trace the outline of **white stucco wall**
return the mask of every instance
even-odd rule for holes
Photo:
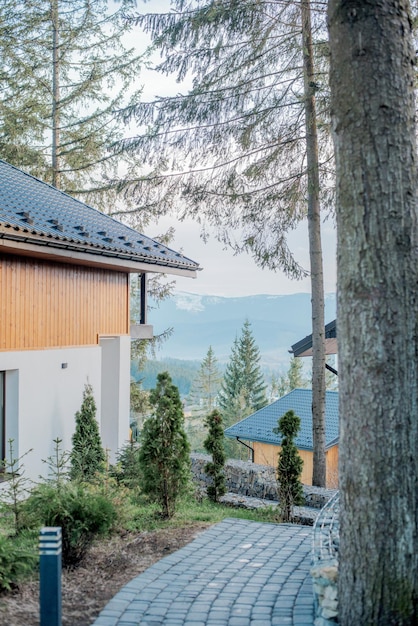
[[[40,474],[45,475],[46,467],[42,460],[51,455],[54,447],[53,440],[58,437],[62,439],[64,449],[71,450],[71,439],[75,426],[75,413],[80,409],[84,387],[88,381],[92,386],[97,408],[97,416],[100,425],[102,390],[102,350],[100,346],[8,352],[0,352],[0,370],[6,370],[6,439],[14,439],[15,454],[21,455],[33,447],[33,451],[24,458],[25,475],[35,480]],[[126,358],[126,350],[118,353],[128,362],[123,366],[117,359],[113,362],[113,372],[121,372],[127,379],[119,382],[118,395],[123,395],[120,391],[127,388],[125,401],[121,400],[112,415],[118,434],[117,446],[121,445],[122,431],[126,440],[129,427],[129,348]],[[108,376],[111,376],[112,367],[108,365]],[[68,364],[63,369],[62,364]]]
[[[111,464],[115,461],[116,453],[129,439],[130,379],[130,336],[117,336],[115,337],[100,337],[99,341],[102,352],[102,380],[100,421],[102,442],[105,449],[109,450]],[[115,415],[128,416],[128,420],[123,419],[115,420]]]

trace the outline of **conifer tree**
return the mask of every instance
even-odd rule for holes
[[[200,415],[206,415],[214,409],[217,395],[219,391],[222,378],[212,346],[209,346],[207,353],[192,384],[192,387],[189,396],[189,400],[191,404],[199,405],[197,409],[194,409],[194,413]]]
[[[184,419],[181,400],[177,387],[172,384],[171,378],[166,371],[158,375],[156,388],[150,391],[150,402],[153,408],[152,416],[146,420],[140,438],[139,464],[141,473],[141,489],[161,506],[161,513],[164,518],[171,518],[174,514],[178,498],[186,491],[190,478],[190,469],[189,446],[184,428]]]
[[[110,6],[107,0],[34,0],[28,3],[21,0],[4,0],[0,5],[0,58],[2,93],[0,104],[0,157],[70,193],[91,190],[90,202],[104,206],[101,200],[104,192],[112,198],[112,209],[115,203],[114,193],[109,189],[109,177],[114,176],[121,158],[115,151],[115,143],[123,137],[123,125],[116,115],[117,109],[130,104],[129,90],[134,98],[138,98],[138,91],[132,88],[140,67],[138,55],[124,44],[123,36],[130,28],[123,15],[135,6],[134,0],[122,0],[118,7]]]
[[[212,482],[207,489],[208,497],[215,502],[218,502],[220,497],[226,493],[226,489],[224,468],[226,459],[224,444],[223,423],[221,414],[215,409],[206,417],[205,424],[208,429],[208,435],[204,442],[204,446],[207,452],[212,455],[212,461],[207,463],[204,468],[206,473],[211,477]]]
[[[204,449],[203,441],[205,436],[205,431],[203,425],[203,420],[208,414],[214,410],[222,379],[222,375],[219,370],[217,360],[211,345],[192,383],[187,402],[190,408],[191,415],[187,419],[187,431],[192,451],[202,452]]]
[[[330,0],[328,18],[330,36],[332,109],[337,166],[338,282],[338,355],[340,418],[339,462],[340,516],[338,591],[338,621],[341,626],[375,624],[381,626],[416,626],[418,617],[418,456],[418,273],[417,252],[418,235],[416,121],[416,43],[412,39],[413,18],[408,0],[381,0],[377,2]]]
[[[267,404],[266,391],[266,385],[259,365],[260,359],[260,353],[253,336],[250,322],[245,320],[240,337],[235,339],[232,349],[230,359],[225,372],[219,396],[219,403],[224,415],[225,422],[228,427],[253,412],[258,410]]]
[[[280,507],[282,512],[282,520],[286,522],[291,521],[293,510],[293,505],[298,505],[303,503],[303,488],[300,479],[303,466],[303,461],[294,442],[294,439],[298,433],[300,428],[300,418],[295,414],[293,410],[288,410],[278,421],[278,427],[272,430],[273,432],[282,436],[281,449],[278,455],[277,475]]]
[[[219,404],[226,426],[230,426],[266,405],[267,401],[266,393],[267,387],[259,365],[260,359],[260,354],[252,333],[250,323],[247,319],[243,326],[240,337],[235,339],[232,347],[230,359],[226,367],[219,395]],[[247,458],[242,445],[229,439],[225,442],[226,454],[232,458]]]
[[[274,392],[276,392],[277,396],[281,397],[294,389],[307,387],[309,382],[303,375],[303,363],[301,358],[291,357],[289,367],[286,375],[281,375],[276,382],[274,379],[272,387]]]
[[[105,460],[106,459],[99,432],[99,426],[96,417],[96,404],[94,399],[92,386],[86,383],[83,395],[83,400],[80,410],[75,414],[76,426],[72,439],[72,448],[70,460],[70,475],[71,479],[89,482],[93,480],[97,474],[103,472]]]
[[[172,11],[162,14],[152,13],[134,18],[151,36],[163,59],[156,69],[163,74],[176,74],[179,82],[187,75],[193,76],[193,86],[187,93],[136,104],[125,111],[125,116],[148,130],[142,135],[124,142],[126,150],[140,153],[149,168],[147,174],[125,179],[124,185],[142,206],[163,213],[177,211],[180,217],[189,216],[202,224],[203,236],[211,227],[220,240],[237,252],[249,251],[260,266],[279,269],[296,278],[305,274],[289,248],[287,236],[302,219],[307,218],[312,302],[313,380],[313,433],[314,449],[313,484],[325,487],[325,363],[323,270],[321,240],[321,208],[333,211],[333,151],[330,138],[327,74],[328,54],[324,3],[301,2],[266,0],[172,0]]]

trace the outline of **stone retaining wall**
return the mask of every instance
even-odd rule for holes
[[[225,472],[227,487],[228,491],[246,496],[267,500],[277,501],[278,497],[277,492],[276,471],[274,467],[255,464],[249,461],[241,461],[229,459],[225,466]],[[325,489],[309,486],[304,486],[305,506],[317,508],[322,508],[336,492],[336,490]],[[192,471],[195,482],[202,486],[206,486],[210,480],[204,471],[204,466],[212,458],[208,455],[200,454],[195,453],[191,455]]]
[[[315,626],[335,626],[338,622],[338,564],[339,542],[339,494],[337,493],[326,505],[321,511],[314,525],[313,556],[311,574],[313,581],[313,585],[315,605]]]

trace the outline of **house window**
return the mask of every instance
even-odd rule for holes
[[[0,459],[3,460],[6,454],[5,445],[5,372],[0,370]],[[0,472],[4,469],[2,464],[0,466]]]

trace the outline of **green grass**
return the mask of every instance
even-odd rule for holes
[[[205,499],[198,501],[189,496],[179,501],[176,512],[173,518],[169,520],[161,519],[158,514],[158,507],[140,496],[135,503],[128,505],[125,511],[124,529],[133,531],[155,530],[159,528],[181,527],[200,522],[206,522],[210,524],[215,524],[228,517],[233,518],[246,519],[254,521],[276,523],[280,522],[277,507],[268,507],[257,510],[249,510],[242,508],[236,508],[218,503]]]
[[[162,519],[158,505],[149,501],[146,497],[121,486],[110,489],[108,496],[113,503],[118,514],[117,519],[113,527],[112,532],[116,533],[153,531],[161,529],[165,529],[186,527],[198,523],[216,524],[226,518],[237,518],[263,522],[276,523],[280,522],[277,507],[268,507],[257,510],[249,510],[242,508],[237,508],[215,503],[206,498],[197,501],[191,494],[179,501],[175,515],[170,519]],[[40,520],[36,520],[36,524],[32,522],[30,517],[25,518],[26,523],[19,534],[14,533],[10,513],[6,506],[0,512],[0,590],[9,589],[20,580],[31,577],[36,571],[38,560],[38,537]]]

